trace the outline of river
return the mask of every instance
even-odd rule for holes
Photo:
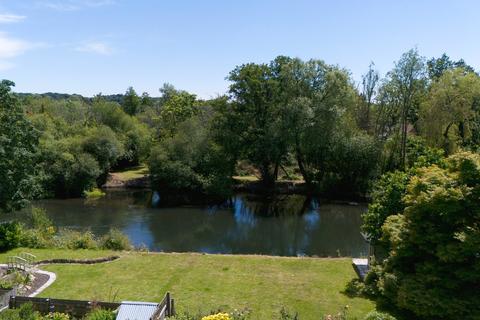
[[[114,226],[124,232],[136,246],[144,245],[152,251],[245,254],[260,254],[286,256],[349,256],[358,257],[368,255],[368,246],[360,232],[361,214],[367,208],[363,205],[335,204],[307,198],[301,195],[278,195],[274,197],[263,197],[246,194],[237,194],[224,204],[213,206],[162,206],[162,195],[152,197],[152,192],[145,190],[116,190],[107,192],[106,196],[96,200],[78,199],[52,199],[37,201],[32,205],[44,208],[56,226],[82,230],[89,229],[97,235],[102,235]],[[159,201],[158,207],[152,206],[152,198]]]

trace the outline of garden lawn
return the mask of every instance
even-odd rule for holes
[[[70,299],[125,300],[160,301],[166,292],[170,291],[175,299],[177,311],[204,312],[221,309],[228,312],[234,309],[248,308],[252,310],[251,319],[273,319],[284,306],[287,310],[298,312],[301,320],[312,319],[322,319],[322,315],[336,313],[345,306],[349,305],[349,315],[360,319],[374,307],[373,302],[360,298],[350,298],[342,293],[347,283],[355,277],[350,259],[293,258],[261,256],[231,255],[208,255],[189,253],[180,254],[170,253],[131,253],[123,252],[119,260],[107,263],[92,265],[46,265],[41,268],[57,273],[57,280],[39,296]],[[114,253],[106,251],[84,250],[37,250],[25,249],[41,259],[50,258],[90,258],[106,256]],[[16,250],[0,255],[0,261],[6,261],[6,257],[23,250]]]

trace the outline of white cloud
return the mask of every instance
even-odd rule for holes
[[[17,56],[32,48],[32,45],[25,41],[17,39],[10,37],[7,33],[0,32],[0,59],[2,60],[16,57]]]
[[[0,14],[0,23],[14,23],[22,21],[27,17],[25,16],[12,14],[8,14],[4,13],[5,14]]]
[[[42,1],[36,2],[40,5],[52,9],[60,11],[74,11],[79,10],[83,8],[101,7],[102,6],[111,5],[115,3],[115,0],[51,0],[47,1]]]
[[[113,49],[107,43],[98,41],[91,41],[93,42],[88,42],[82,45],[75,48],[76,51],[86,52],[98,54],[103,55],[110,55],[113,53]]]
[[[8,70],[16,66],[9,60],[18,56],[22,54],[36,46],[41,44],[35,45],[20,39],[13,38],[6,33],[0,31],[0,71]]]

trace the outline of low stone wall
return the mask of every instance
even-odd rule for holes
[[[52,264],[92,264],[108,262],[116,260],[120,258],[120,256],[108,256],[110,257],[106,257],[91,259],[60,259],[62,258],[56,259],[52,259],[42,260],[35,262],[35,265]]]

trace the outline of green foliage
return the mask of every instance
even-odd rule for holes
[[[100,247],[103,249],[120,251],[121,250],[128,250],[132,249],[132,246],[128,237],[119,230],[117,229],[110,229],[108,233],[101,238],[100,243]]]
[[[6,251],[14,248],[18,247],[21,240],[22,234],[22,229],[21,225],[17,222],[5,222],[0,224],[0,252]]]
[[[125,112],[126,113],[130,115],[134,115],[141,111],[142,101],[142,100],[137,94],[133,88],[134,87],[129,87],[125,93],[124,95],[124,99],[122,105],[122,107]]]
[[[377,111],[376,128],[376,133],[380,139],[391,138],[394,142],[392,148],[388,148],[386,157],[389,165],[386,169],[391,170],[397,169],[404,170],[406,166],[407,150],[407,138],[412,126],[417,123],[419,110],[421,104],[427,92],[427,82],[425,64],[425,58],[419,55],[417,49],[412,49],[402,55],[400,59],[395,63],[395,67],[388,73],[383,83],[379,89],[378,97],[379,107]],[[398,162],[393,163],[390,158],[398,158]]]
[[[480,142],[480,128],[479,124],[480,114],[480,77],[474,73],[461,68],[446,70],[431,86],[428,98],[422,105],[421,112],[421,132],[426,138],[430,145],[442,148],[449,154],[454,152],[461,148],[470,147],[477,147]]]
[[[94,188],[88,191],[84,191],[84,196],[88,199],[95,199],[103,197],[107,194],[100,189],[98,188]]]
[[[123,144],[118,139],[111,127],[101,126],[91,128],[86,132],[86,136],[82,144],[83,150],[93,156],[99,164],[100,169],[103,173],[107,173],[112,166],[116,164],[117,159],[124,154]]]
[[[437,80],[446,72],[453,69],[460,68],[464,69],[467,72],[473,73],[476,70],[464,62],[463,58],[457,61],[452,61],[445,53],[439,58],[432,58],[427,61],[427,69],[429,78],[433,80]]]
[[[380,240],[382,235],[381,228],[388,216],[403,212],[405,205],[403,201],[409,177],[409,173],[398,171],[397,171],[384,174],[376,181],[371,195],[372,197],[372,201],[368,207],[368,211],[362,216],[363,220],[362,228],[374,245]]]
[[[161,139],[172,137],[177,131],[179,125],[188,119],[197,114],[199,110],[197,104],[196,96],[185,91],[176,90],[174,87],[167,84],[160,90],[163,95],[161,99],[162,106],[158,115],[159,122],[157,132],[158,137]]]
[[[417,170],[416,174],[409,181],[404,199],[403,216],[390,216],[383,226],[384,239],[390,248],[388,257],[382,265],[376,283],[379,289],[380,298],[384,299],[397,308],[411,312],[424,319],[478,319],[480,313],[478,288],[480,284],[480,263],[478,259],[478,249],[480,245],[480,232],[478,228],[480,221],[479,207],[480,199],[480,155],[464,152],[449,157],[446,161],[446,168],[441,168],[435,165]]]
[[[91,231],[87,231],[83,232],[74,230],[66,229],[61,229],[59,235],[56,240],[56,246],[61,248],[76,249],[97,249],[98,245],[94,235]]]
[[[42,152],[42,157],[44,169],[44,185],[46,190],[48,190],[58,197],[77,196],[81,196],[84,190],[88,190],[96,186],[96,180],[101,172],[98,161],[91,155],[82,151],[78,139],[69,139],[59,142],[47,143],[43,145]]]
[[[42,320],[70,320],[70,316],[68,314],[56,312],[51,312],[44,316]]]
[[[136,117],[132,117],[122,111],[118,104],[106,101],[103,99],[96,99],[92,106],[92,119],[97,124],[102,124],[111,128],[115,133],[118,139],[123,145],[124,152],[117,161],[117,166],[120,165],[122,167],[136,165],[147,157],[149,152],[149,144],[151,141],[151,134],[147,127],[139,122]]]
[[[44,248],[53,246],[54,238],[56,231],[52,221],[47,217],[45,210],[40,208],[32,207],[31,212],[29,219],[29,225],[32,227],[28,229],[24,228],[22,235],[21,241],[20,245],[24,247],[37,248]]]
[[[334,66],[330,66],[319,60],[304,61],[280,56],[268,64],[246,64],[238,67],[231,72],[229,78],[232,83],[230,87],[230,101],[219,106],[217,110],[222,115],[216,118],[217,140],[236,160],[245,160],[254,165],[261,175],[264,184],[271,185],[277,179],[280,166],[293,156],[305,181],[311,185],[327,185],[330,190],[333,183],[340,189],[345,186],[344,182],[352,175],[361,180],[367,178],[376,162],[375,157],[371,158],[373,142],[363,136],[354,139],[356,129],[351,117],[355,100],[354,90],[347,71]],[[347,160],[346,152],[353,152],[359,161],[350,161],[341,169],[335,157]],[[355,181],[351,189],[356,189],[364,183]],[[365,162],[364,157],[370,158]]]
[[[72,318],[68,314],[56,312],[46,314],[42,316],[39,312],[34,310],[32,303],[27,303],[22,305],[17,309],[8,309],[0,313],[0,320],[69,320]]]
[[[0,320],[43,320],[42,317],[39,312],[38,312],[33,309],[33,305],[31,303],[27,303],[22,305],[17,309],[7,309],[0,313]]]
[[[376,172],[379,150],[378,146],[372,137],[365,134],[357,134],[354,136],[337,136],[336,141],[329,149],[324,166],[324,170],[322,182],[322,187],[325,192],[347,195],[360,191],[366,190],[371,180]]]
[[[85,316],[84,320],[115,320],[116,316],[117,315],[113,312],[109,310],[101,309],[97,308],[92,311]]]
[[[363,295],[365,289],[365,285],[360,279],[356,278],[348,282],[345,288],[344,293],[348,295],[350,297],[359,297]]]
[[[174,191],[194,191],[212,195],[224,195],[229,194],[234,163],[210,137],[204,121],[196,117],[186,121],[180,125],[177,133],[172,138],[168,138],[152,149],[149,165],[153,187],[160,190]]]
[[[407,161],[408,171],[395,171],[386,173],[373,183],[371,194],[372,200],[368,206],[368,210],[363,216],[363,224],[362,228],[374,245],[386,245],[386,243],[381,241],[382,235],[382,226],[388,216],[402,213],[405,207],[403,199],[406,193],[406,187],[411,176],[415,174],[417,169],[434,164],[441,166],[445,165],[444,151],[440,149],[428,147],[423,139],[419,137],[409,137],[407,141]]]
[[[38,134],[19,106],[17,98],[11,93],[11,88],[15,83],[3,79],[0,84],[0,196],[0,211],[10,211],[22,208],[31,199],[40,192],[38,181],[36,177],[36,155],[38,143]]]

